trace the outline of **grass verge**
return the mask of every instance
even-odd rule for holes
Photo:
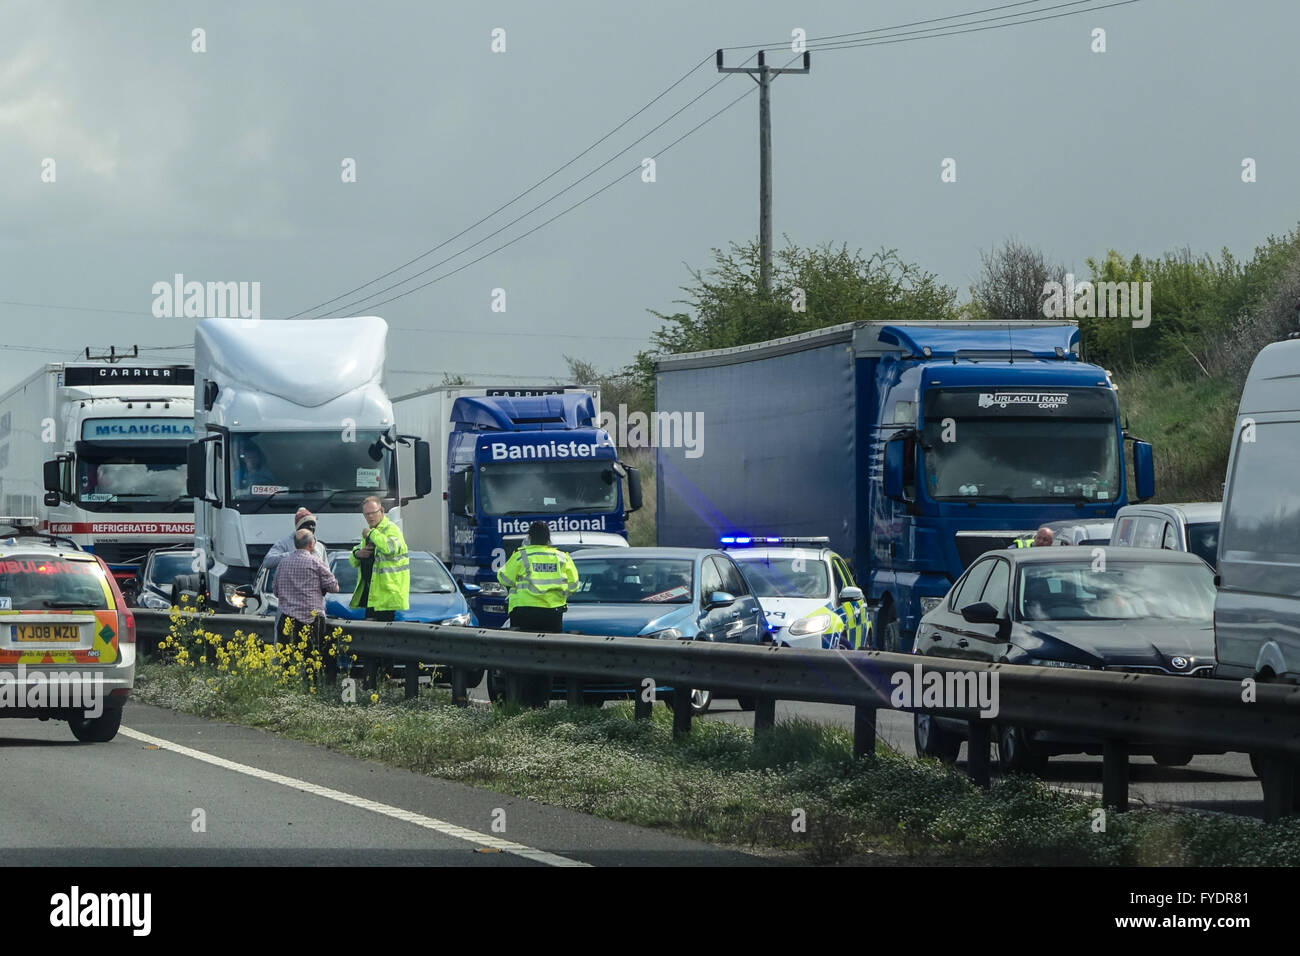
[[[314,697],[272,685],[261,675],[217,675],[151,662],[137,670],[136,698],[147,703],[256,727],[397,767],[726,846],[783,853],[808,862],[1141,865],[1296,865],[1300,860],[1300,817],[1271,826],[1247,819],[1145,809],[1106,815],[1100,832],[1094,804],[1054,791],[1035,779],[1005,778],[984,792],[954,769],[881,750],[875,762],[854,760],[847,731],[803,720],[784,722],[756,743],[750,730],[722,722],[696,721],[688,738],[673,742],[670,714],[658,705],[650,722],[633,721],[630,704],[601,709],[555,706],[545,710],[455,708],[445,690],[424,688],[419,698],[405,701],[399,688],[383,688],[372,703],[367,691],[349,704],[323,689]]]

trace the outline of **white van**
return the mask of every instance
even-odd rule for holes
[[[1217,677],[1235,679],[1250,677],[1295,683],[1300,680],[1300,339],[1267,345],[1256,357],[1245,384],[1234,432],[1225,489],[1218,557],[1219,588],[1215,610]]]

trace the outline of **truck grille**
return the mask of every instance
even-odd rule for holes
[[[991,550],[1000,550],[1008,548],[1016,538],[1026,532],[1011,530],[999,530],[995,531],[958,531],[955,536],[956,549],[964,570],[983,554]]]

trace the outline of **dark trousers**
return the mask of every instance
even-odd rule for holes
[[[563,614],[566,608],[545,608],[526,606],[518,606],[509,612],[509,621],[514,630],[526,633],[562,633]],[[519,675],[521,703],[527,706],[546,707],[550,699],[553,683],[552,674],[536,675]]]
[[[366,667],[367,675],[367,687],[374,687],[380,674],[388,673],[391,669],[389,660],[382,658],[370,658],[363,662],[358,658],[356,662]],[[376,610],[367,606],[365,610],[365,619],[382,622],[394,622],[396,611],[392,610]]]

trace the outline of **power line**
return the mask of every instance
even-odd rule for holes
[[[840,40],[851,37],[858,37],[875,33],[880,33],[933,23],[965,18],[1000,10],[1040,3],[1043,0],[1021,0],[1019,1],[948,16],[908,22],[896,25],[846,33],[809,38],[804,42],[808,44]],[[752,49],[766,49],[786,45],[791,41],[784,39],[775,43],[761,44],[753,44],[741,46],[723,47],[725,51],[738,51]]]
[[[911,31],[920,34],[913,36],[898,34],[890,38],[875,38],[868,40],[829,44],[810,48],[819,52],[830,52],[841,50],[937,38],[1011,27],[1025,24],[1057,19],[1140,2],[1140,0],[1116,0],[1116,2],[1048,15],[1018,19],[1011,22],[975,27],[969,24],[987,22],[982,20],[960,25],[969,29],[943,29],[947,32]],[[1059,4],[1052,7],[1041,8],[1044,12],[1091,1],[1089,0],[1071,0],[1071,2]],[[1000,17],[988,20],[1006,19]]]
[[[599,189],[522,234],[485,253],[477,258],[415,287],[383,300],[365,305],[367,309],[375,308],[404,297],[458,273],[529,236],[611,188],[627,176],[640,172],[642,166],[639,165],[621,174]],[[748,90],[714,113],[664,148],[656,151],[656,156],[662,155],[720,115],[754,93],[756,87]]]
[[[367,300],[395,289],[450,262],[503,232],[552,202],[612,163],[629,150],[651,136],[724,82],[726,77],[718,80],[663,121],[648,131],[639,138],[578,179],[507,223],[461,250],[405,278],[343,306],[330,310],[331,312],[364,310],[383,303],[365,304]],[[745,62],[753,58],[752,54]],[[388,275],[399,270],[392,270]]]
[[[498,208],[443,242],[384,274],[344,293],[287,317],[293,319],[351,295],[390,276],[435,252],[458,239],[487,221],[548,181],[590,152],[656,103],[688,78],[708,62],[709,57],[705,57],[689,70],[651,100],[581,152]]]

